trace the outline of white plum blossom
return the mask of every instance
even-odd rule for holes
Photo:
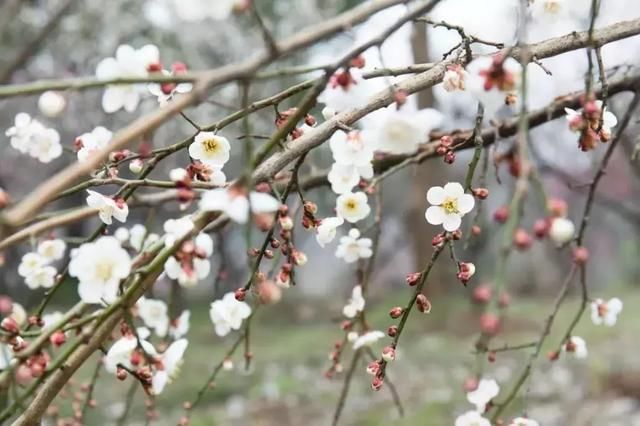
[[[138,309],[138,314],[146,326],[154,331],[160,337],[166,337],[169,327],[168,305],[163,301],[158,299],[152,299],[141,297],[138,301],[136,305]]]
[[[239,330],[242,324],[242,321],[251,315],[251,308],[247,303],[236,300],[234,292],[229,292],[221,299],[211,303],[210,314],[211,320],[215,327],[215,331],[218,336],[225,336],[232,330]]]
[[[22,325],[26,323],[27,319],[27,313],[23,306],[17,302],[13,302],[12,305],[12,309],[10,315],[8,316],[12,318],[19,324],[17,325]]]
[[[177,16],[182,20],[189,22],[201,21],[207,18],[220,21],[224,20],[230,17],[235,7],[239,4],[239,0],[218,0],[214,1],[204,0],[172,0]]]
[[[216,135],[214,132],[199,132],[195,137],[188,150],[191,157],[208,165],[213,166],[222,167],[230,159],[230,142],[224,137]]]
[[[189,262],[181,263],[175,256],[170,256],[164,264],[164,269],[168,277],[177,281],[180,285],[187,288],[196,286],[198,281],[205,278],[209,275],[211,268],[210,261],[207,259],[213,254],[213,241],[209,235],[205,233],[201,233],[193,240],[197,250],[204,258],[197,256],[193,256]]]
[[[505,58],[498,54],[491,57],[487,56],[478,57],[468,64],[466,69],[468,74],[466,81],[468,90],[479,102],[483,104],[486,117],[494,116],[499,109],[506,104],[507,95],[512,95],[516,93],[521,82],[520,77],[522,71],[520,63],[513,58],[509,57]]]
[[[54,91],[49,90],[42,93],[38,100],[38,107],[41,113],[47,117],[54,118],[60,115],[64,110],[66,106],[66,101],[64,97],[60,92]]]
[[[57,271],[54,267],[50,266],[43,266],[25,278],[25,282],[27,286],[31,289],[44,288],[51,288],[55,283],[55,279]]]
[[[355,192],[357,193],[347,192],[337,197],[336,204],[336,212],[338,216],[351,223],[357,222],[365,218],[370,214],[371,210],[370,206],[368,204],[367,195],[363,192]]]
[[[330,147],[335,163],[346,166],[365,167],[370,165],[373,159],[375,146],[364,139],[361,132],[357,130],[346,132],[338,130],[331,136],[330,143]]]
[[[273,213],[278,210],[280,203],[277,199],[268,194],[259,192],[251,192],[248,199],[243,192],[233,188],[216,188],[203,193],[199,206],[202,211],[219,211],[225,213],[234,221],[238,223],[243,224],[248,221],[250,209],[254,214]]]
[[[560,246],[567,243],[573,239],[575,231],[575,225],[570,219],[562,217],[557,217],[552,219],[551,224],[549,230],[549,235],[552,240],[556,245]]]
[[[69,264],[69,274],[79,280],[78,292],[83,302],[90,304],[96,304],[104,301],[110,304],[116,300],[120,281],[129,275],[132,265],[131,257],[121,246],[118,240],[111,236],[104,236],[94,242],[82,244]]]
[[[166,84],[150,83],[148,87],[149,92],[156,97],[160,106],[164,106],[178,94],[182,94],[190,92],[193,86],[191,83],[164,83]],[[186,66],[181,63],[172,64],[172,71],[162,70],[162,74],[166,76],[174,76],[186,72]]]
[[[317,233],[316,235],[316,239],[318,243],[321,247],[325,247],[325,245],[331,243],[334,239],[337,232],[337,228],[343,225],[344,219],[340,217],[328,217],[323,219],[320,224],[316,229]]]
[[[329,83],[323,92],[318,98],[318,102],[326,105],[327,111],[327,115],[333,115],[349,109],[362,107],[366,104],[372,93],[371,84],[362,77],[362,72],[358,69],[351,68],[347,70],[342,69],[337,71],[331,78]]]
[[[443,121],[443,114],[433,109],[424,109],[417,111],[398,110],[393,105],[377,113],[375,121],[361,132],[364,139],[373,145],[376,149],[393,154],[404,154],[416,152],[420,144],[428,141],[430,132],[441,125]]]
[[[475,204],[475,200],[473,196],[465,193],[462,185],[456,182],[449,182],[444,187],[436,186],[430,188],[427,193],[427,201],[432,205],[426,210],[425,215],[427,222],[433,225],[442,225],[445,230],[451,233],[460,227],[462,217],[473,209]]]
[[[571,336],[566,343],[562,346],[562,350],[573,355],[577,359],[585,359],[588,355],[588,351],[587,347],[586,342],[582,337],[576,336]]]
[[[539,426],[538,422],[532,419],[521,417],[519,417],[514,419],[510,422],[509,426]]]
[[[155,64],[159,63],[159,52],[157,47],[153,45],[146,45],[137,50],[128,45],[120,45],[116,51],[115,57],[109,57],[102,60],[98,63],[96,70],[96,75],[98,79],[103,80],[134,78],[143,78],[148,76],[148,68],[151,64]],[[119,84],[107,86],[102,97],[102,106],[104,111],[108,113],[112,113],[124,108],[128,112],[134,112],[140,101],[140,96],[145,90],[144,84]]]
[[[479,412],[475,411],[469,411],[457,417],[455,421],[455,426],[491,426],[491,422],[480,414]]]
[[[356,338],[353,343],[353,350],[357,350],[362,347],[371,346],[379,340],[385,337],[385,333],[376,329],[375,331],[370,331]]]
[[[60,312],[59,311],[55,311],[55,312],[48,313],[42,316],[43,325],[43,329],[45,329],[53,327],[59,322],[62,320],[64,315]]]
[[[6,370],[10,366],[15,362],[14,353],[9,344],[0,343],[0,371]]]
[[[481,379],[476,389],[467,393],[467,400],[476,406],[476,410],[480,413],[484,412],[488,403],[495,397],[498,395],[500,389],[498,383],[492,379]]]
[[[78,162],[84,162],[100,151],[107,147],[113,136],[112,132],[101,126],[97,126],[90,132],[85,133],[77,137],[76,141],[80,148],[77,153]]]
[[[13,148],[24,154],[27,154],[36,159],[44,163],[48,163],[62,154],[62,147],[60,143],[60,137],[57,131],[52,128],[47,128],[37,120],[31,118],[27,113],[18,113],[15,118],[14,122],[14,126],[6,130],[5,135],[10,138],[10,143]]]
[[[29,155],[43,163],[48,163],[57,158],[62,154],[62,146],[60,143],[60,138],[59,134],[55,129],[49,128],[41,128],[31,136],[31,144],[29,148]]]
[[[129,211],[128,205],[122,200],[117,201],[110,197],[107,197],[95,191],[87,190],[89,195],[86,199],[88,206],[97,209],[100,220],[105,224],[110,225],[113,218],[123,223],[126,222]]]
[[[180,182],[184,180],[188,177],[188,173],[186,169],[182,168],[173,168],[169,173],[169,177],[171,181],[176,182]]]
[[[568,5],[566,0],[536,0],[530,4],[532,16],[537,19],[543,20],[556,19],[562,15],[568,15],[571,13],[570,6]]]
[[[132,353],[138,348],[138,339],[133,335],[126,335],[115,341],[108,351],[104,359],[104,364],[105,368],[109,373],[116,374],[119,364],[130,369],[134,368],[131,362]],[[155,357],[157,353],[153,345],[140,336],[140,344],[142,348],[147,355]]]
[[[45,266],[49,262],[44,257],[37,253],[33,252],[29,252],[22,256],[19,266],[18,264],[18,274],[23,277],[27,277],[35,273]]]
[[[113,236],[122,244],[126,243],[129,239],[130,235],[129,230],[125,227],[119,227],[114,231]]]
[[[467,73],[461,65],[457,64],[453,64],[448,66],[443,78],[443,87],[447,92],[460,91],[465,91],[465,80]]]
[[[362,294],[362,288],[359,284],[352,289],[352,295],[347,304],[343,309],[343,315],[348,318],[354,318],[360,312],[364,310],[365,304],[365,300]]]
[[[163,353],[159,355],[159,366],[153,375],[152,380],[152,392],[154,395],[158,395],[163,391],[167,384],[170,384],[177,376],[183,363],[184,353],[187,348],[189,342],[185,339],[180,339],[173,342]]]
[[[345,165],[334,163],[327,177],[331,185],[332,191],[337,194],[342,194],[351,191],[353,187],[357,185],[360,181],[360,176],[356,168],[351,165]]]
[[[63,240],[59,239],[51,239],[42,241],[38,244],[37,249],[38,254],[48,261],[51,262],[59,260],[63,258],[66,248],[66,244]]]
[[[595,299],[591,304],[591,319],[594,325],[605,325],[611,327],[616,324],[618,315],[620,314],[623,308],[623,302],[618,298],[613,297],[609,301],[605,301],[602,299]]]
[[[193,230],[194,224],[192,220],[188,215],[179,219],[169,219],[164,223],[163,228],[166,234],[165,241],[165,246],[168,247],[173,246],[177,240],[179,240],[184,237]]]
[[[129,245],[137,251],[141,251],[160,239],[160,236],[154,233],[149,233],[144,225],[140,224],[134,224],[129,231]]]
[[[25,113],[18,113],[15,117],[13,126],[6,130],[5,135],[10,138],[10,143],[12,147],[22,153],[28,153],[33,133],[39,125],[38,121],[31,118],[29,114]]]
[[[360,238],[361,234],[359,230],[355,228],[352,228],[347,235],[340,238],[340,242],[335,254],[338,258],[342,258],[347,263],[352,263],[357,261],[360,259],[370,258],[373,253],[372,248],[372,240],[368,238]]]
[[[168,332],[170,337],[175,340],[179,339],[187,334],[189,330],[190,326],[190,318],[191,314],[189,310],[184,310],[179,317],[171,321]]]

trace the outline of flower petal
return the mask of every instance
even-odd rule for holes
[[[460,198],[464,193],[464,189],[460,183],[454,182],[448,182],[444,187],[444,192],[445,190],[447,196],[454,198]]]
[[[447,195],[443,187],[438,186],[434,186],[429,189],[427,193],[427,200],[430,204],[435,205],[439,205],[443,203]]]
[[[446,214],[442,223],[445,230],[449,232],[452,232],[460,228],[461,222],[461,216],[458,214],[448,214],[447,216]]]
[[[445,219],[446,214],[443,208],[438,206],[431,206],[426,210],[425,215],[427,222],[433,225],[438,225],[442,224]]]
[[[459,210],[461,214],[465,214],[471,211],[474,207],[475,203],[475,199],[472,195],[468,194],[464,194],[458,198],[458,210]]]

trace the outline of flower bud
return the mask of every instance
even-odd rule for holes
[[[549,351],[547,355],[547,359],[550,361],[555,361],[559,359],[560,353],[559,351]]]
[[[366,63],[366,61],[363,55],[359,55],[349,61],[350,68],[351,67],[357,68],[361,69],[365,67]]]
[[[563,245],[567,243],[573,239],[575,231],[575,226],[572,221],[563,217],[557,217],[551,220],[551,224],[549,230],[549,235],[552,240],[559,246]]]
[[[450,150],[444,156],[444,162],[448,164],[453,164],[455,161],[456,156],[454,152]]]
[[[58,92],[54,91],[44,91],[40,96],[38,100],[38,107],[41,113],[45,116],[50,118],[54,118],[60,115],[64,110],[66,106],[66,101],[63,95]]]
[[[58,346],[58,347],[63,345],[66,341],[66,337],[64,332],[62,331],[56,331],[50,336],[50,340],[53,345]]]
[[[10,201],[10,197],[8,193],[4,190],[1,187],[0,189],[0,209],[2,209],[6,207],[9,203]]]
[[[513,242],[515,246],[518,250],[525,250],[529,248],[532,244],[532,240],[531,236],[527,232],[527,231],[522,228],[518,228],[515,232],[513,238]]]
[[[126,379],[128,375],[127,371],[120,367],[117,367],[116,374],[117,379],[122,381],[126,380]]]
[[[39,363],[33,363],[30,367],[29,366],[30,370],[31,377],[36,378],[40,377],[44,374],[45,368]]]
[[[492,294],[492,289],[490,285],[486,284],[483,284],[476,286],[472,294],[472,299],[475,303],[483,305],[487,303],[491,300]]]
[[[188,178],[188,171],[183,168],[175,168],[170,171],[169,176],[171,181],[176,182],[180,182]]]
[[[502,291],[504,292],[501,292],[498,299],[498,303],[500,308],[506,308],[510,305],[511,301],[511,296],[506,291]]]
[[[549,221],[545,219],[540,219],[536,220],[533,226],[533,232],[536,238],[541,239],[545,238],[549,230]]]
[[[400,307],[393,307],[389,312],[390,317],[394,319],[396,319],[403,315],[404,309]]]
[[[386,361],[387,362],[391,362],[395,360],[396,356],[396,352],[394,348],[390,346],[386,346],[382,351],[382,359]]]
[[[463,383],[463,389],[466,393],[471,392],[477,389],[479,384],[478,378],[476,377],[466,377]]]
[[[238,301],[244,301],[246,298],[246,290],[243,288],[239,288],[235,290],[234,295],[235,299]]]
[[[446,238],[444,233],[442,234],[438,234],[432,238],[432,246],[435,247],[439,246],[440,245],[444,242]]]
[[[308,259],[305,253],[301,252],[302,251],[295,250],[293,253],[293,257],[294,263],[298,266],[303,266],[307,263]]]
[[[396,325],[392,325],[388,327],[387,331],[387,335],[390,337],[394,337],[397,335],[398,331],[398,327]]]
[[[462,238],[462,232],[460,229],[456,229],[456,230],[451,232],[451,236],[452,236],[454,240],[461,240]]]
[[[309,214],[313,215],[317,213],[318,209],[317,204],[313,202],[309,201],[305,201],[304,204],[304,211]]]
[[[449,148],[445,147],[441,145],[439,145],[436,149],[436,153],[441,156],[444,156],[448,151],[449,153]]]
[[[493,215],[494,220],[499,223],[504,224],[508,220],[509,216],[509,211],[508,207],[504,206],[502,206],[495,211]]]
[[[552,216],[557,217],[566,217],[568,210],[568,206],[565,200],[554,198],[550,198],[547,203],[547,208]]]
[[[129,164],[129,169],[132,173],[137,174],[139,174],[142,170],[144,165],[141,159],[133,159]]]
[[[500,326],[500,321],[498,317],[494,314],[488,312],[484,313],[480,316],[480,329],[483,334],[491,336],[495,335],[498,333]]]
[[[430,313],[431,309],[431,304],[430,302],[424,294],[418,294],[416,298],[416,305],[418,309],[421,313],[426,313],[426,314]]]
[[[407,100],[408,96],[407,92],[403,90],[396,90],[394,93],[394,101],[396,102],[397,108],[398,108],[405,104]]]
[[[477,236],[481,234],[482,230],[480,226],[476,225],[472,225],[471,230],[471,232],[473,236]]]
[[[589,252],[587,248],[583,246],[578,246],[580,247],[576,247],[573,251],[573,261],[577,264],[582,265],[586,264],[589,258]]]
[[[376,375],[378,374],[380,370],[380,366],[379,362],[374,360],[369,363],[366,370],[368,374],[372,375]]]
[[[489,196],[489,190],[486,188],[477,188],[472,190],[473,194],[477,199],[484,200]]]
[[[372,390],[377,391],[379,391],[381,388],[383,384],[383,379],[377,376],[372,380],[371,386]]]
[[[328,107],[323,108],[321,112],[326,121],[330,119],[336,115],[336,110],[327,106]]]
[[[282,229],[289,231],[293,229],[294,225],[293,221],[290,216],[283,216],[279,218],[279,223]]]
[[[423,273],[419,272],[415,272],[413,273],[407,274],[406,279],[407,284],[410,286],[416,286],[419,281]]]
[[[12,317],[5,317],[0,323],[0,328],[5,331],[11,334],[18,334],[19,332],[19,326],[16,320]]]
[[[231,359],[229,358],[225,358],[223,361],[222,367],[225,371],[229,371],[233,369],[234,365]]]
[[[487,358],[488,362],[492,363],[496,361],[497,355],[498,354],[494,351],[490,351],[489,353],[488,351]]]

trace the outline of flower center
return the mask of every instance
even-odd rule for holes
[[[113,264],[108,262],[104,262],[96,265],[96,277],[102,281],[108,281],[111,277],[112,276]]]
[[[459,213],[458,206],[458,202],[456,198],[449,198],[445,199],[441,206],[445,211],[448,214],[454,214]]]
[[[544,6],[545,11],[552,14],[558,13],[560,9],[560,5],[558,1],[552,0],[547,0]]]
[[[345,208],[348,210],[352,211],[356,209],[357,205],[357,203],[353,200],[347,200],[345,204]]]
[[[213,139],[207,139],[202,141],[202,144],[205,150],[208,154],[215,154],[219,149],[219,145],[217,140],[212,138]]]

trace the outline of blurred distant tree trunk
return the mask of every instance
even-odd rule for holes
[[[423,269],[426,261],[431,256],[433,249],[431,243],[432,238],[438,230],[426,222],[424,214],[426,209],[426,190],[433,185],[442,185],[447,172],[445,165],[442,161],[433,161],[427,165],[420,165],[411,170],[411,181],[410,209],[407,214],[407,232],[411,237],[414,250],[415,271]],[[414,21],[411,39],[414,62],[419,63],[429,62],[429,58],[426,23]],[[453,283],[452,275],[448,273],[447,268],[437,268],[430,274],[429,294],[446,291]],[[419,109],[434,107],[434,97],[431,88],[418,93],[417,105]]]

